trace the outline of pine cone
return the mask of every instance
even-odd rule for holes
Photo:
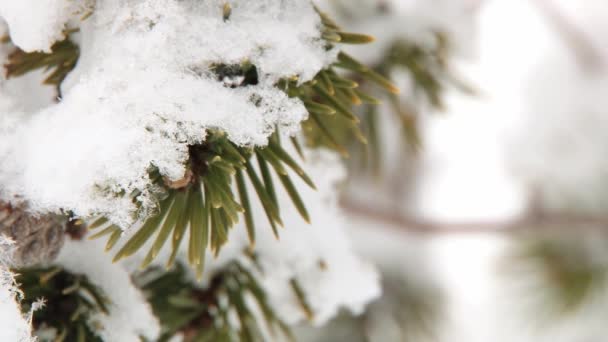
[[[64,242],[65,235],[64,230],[64,221],[60,215],[48,215],[34,216],[27,212],[25,205],[13,206],[9,203],[0,200],[0,234],[5,235],[15,241],[15,250],[12,256],[12,262],[18,267],[24,267],[42,263],[48,263],[56,258]]]

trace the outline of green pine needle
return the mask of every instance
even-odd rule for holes
[[[216,256],[227,241],[230,229],[239,222],[241,214],[245,217],[245,223],[252,246],[255,242],[255,228],[246,181],[248,179],[265,211],[269,225],[275,235],[279,235],[278,227],[283,225],[280,215],[278,199],[273,179],[275,177],[280,181],[293,204],[305,221],[310,221],[310,217],[300,196],[288,172],[288,168],[313,189],[315,184],[294,159],[281,146],[278,139],[273,138],[267,147],[250,149],[232,144],[222,132],[210,132],[207,142],[201,145],[192,147],[190,168],[194,176],[183,189],[169,189],[166,198],[160,201],[159,214],[147,220],[131,238],[119,250],[114,259],[116,261],[134,254],[155,234],[156,238],[142,263],[141,268],[149,266],[165,246],[167,241],[171,240],[171,251],[167,266],[171,266],[176,260],[181,243],[188,231],[188,261],[197,271],[199,279],[204,269],[204,255],[207,248]],[[102,229],[90,238],[97,238],[110,235],[109,248],[113,247],[122,231],[111,224],[104,218],[96,218],[89,228]],[[252,158],[257,159],[258,168],[253,167]]]
[[[293,339],[290,329],[278,316],[268,302],[267,295],[251,272],[237,262],[232,262],[211,278],[206,288],[201,288],[190,281],[183,267],[179,264],[171,271],[163,272],[157,268],[151,268],[139,277],[135,278],[135,282],[140,284],[161,324],[163,334],[158,341],[167,341],[177,335],[181,334],[185,342],[204,341],[231,341],[254,342],[264,340],[264,329],[276,336],[278,332],[288,339]],[[238,318],[238,325],[234,325],[229,316]]]
[[[516,276],[521,282],[525,289],[536,294],[532,299],[533,309],[543,312],[543,316],[552,322],[557,318],[577,313],[597,295],[606,289],[608,272],[608,262],[604,254],[597,253],[605,250],[608,240],[605,234],[599,234],[591,235],[579,234],[556,237],[544,236],[535,236],[515,239],[513,247],[507,254],[503,260],[503,266],[509,276]]]
[[[337,34],[340,38],[339,42],[341,43],[348,44],[365,44],[373,42],[375,39],[371,36],[366,35],[362,34],[343,32],[337,32],[334,34]]]
[[[298,282],[295,278],[290,280],[290,285],[295,296],[296,296],[298,303],[305,314],[307,319],[311,322],[314,318],[314,313],[307,300],[305,293]]]
[[[17,77],[38,69],[44,69],[50,72],[43,82],[44,84],[53,85],[58,88],[63,81],[76,65],[80,54],[78,46],[72,42],[68,37],[63,40],[56,42],[51,48],[51,53],[37,52],[25,52],[19,49],[15,49],[8,57],[7,63],[4,65],[7,78]]]
[[[13,270],[17,277],[23,297],[19,303],[24,314],[31,311],[36,302],[43,298],[45,306],[33,311],[32,323],[35,335],[40,328],[54,328],[57,333],[54,341],[61,342],[68,342],[72,341],[81,342],[102,342],[101,338],[96,333],[96,328],[91,325],[91,318],[99,313],[108,314],[108,302],[101,290],[91,283],[86,276],[69,272],[59,267],[36,267],[32,268],[22,268]]]
[[[244,209],[244,213],[245,223],[247,230],[248,235],[251,246],[255,246],[255,229],[251,207],[249,200],[248,192],[246,187],[244,178],[240,169],[237,172],[236,178],[240,199]]]

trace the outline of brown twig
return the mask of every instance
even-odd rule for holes
[[[565,43],[569,47],[576,57],[578,62],[582,69],[592,72],[604,67],[604,63],[602,55],[598,49],[584,32],[567,18],[562,12],[557,4],[552,0],[537,0],[535,3],[541,11],[542,14],[546,16],[549,22],[556,30]]]
[[[383,223],[408,233],[433,234],[487,233],[536,232],[554,232],[578,229],[590,229],[595,230],[608,228],[608,217],[602,216],[578,215],[563,213],[530,213],[510,219],[491,221],[444,222],[415,218],[395,211],[379,209],[347,199],[342,199],[340,205],[345,213]]]

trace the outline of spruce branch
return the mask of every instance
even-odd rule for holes
[[[345,157],[349,156],[348,148],[353,140],[366,145],[368,140],[359,127],[360,120],[356,114],[354,108],[365,103],[378,105],[380,101],[363,91],[359,90],[359,83],[356,79],[367,80],[377,85],[385,92],[396,94],[400,91],[390,80],[373,69],[364,65],[344,52],[340,52],[336,63],[323,70],[312,80],[298,86],[296,80],[288,80],[279,85],[285,89],[290,96],[301,98],[309,112],[309,119],[303,123],[303,131],[307,145],[314,148],[321,147],[333,149]],[[364,44],[373,42],[373,37],[362,34],[345,32],[326,14],[317,8],[317,12],[321,17],[323,28],[322,36],[325,40],[328,49],[334,48],[336,44]],[[340,73],[338,69],[348,72],[347,76]]]
[[[278,333],[292,340],[291,332],[287,324],[280,319],[269,304],[265,292],[251,272],[237,262],[232,262],[212,277],[207,287],[203,289],[190,280],[184,267],[180,264],[168,272],[151,267],[134,279],[140,285],[162,325],[162,334],[159,341],[167,341],[180,334],[185,342],[204,341],[239,341],[246,342],[263,341],[267,332],[276,337]]]
[[[468,83],[461,80],[450,66],[449,59],[452,49],[447,34],[440,32],[432,32],[433,44],[422,44],[404,39],[399,39],[393,42],[384,53],[384,57],[373,69],[377,75],[381,75],[388,78],[394,70],[404,70],[410,76],[413,89],[412,94],[405,96],[389,93],[385,97],[391,113],[396,117],[401,129],[403,145],[408,147],[415,153],[421,149],[423,142],[419,132],[420,106],[427,104],[432,108],[439,111],[443,110],[445,105],[443,99],[448,88],[455,88],[465,94],[473,95],[477,92]],[[366,105],[360,113],[362,122],[362,130],[369,138],[369,144],[362,147],[356,144],[351,144],[354,153],[362,156],[363,166],[369,166],[377,173],[380,169],[383,153],[379,138],[383,134],[379,130],[380,108],[373,103]],[[359,80],[363,89],[373,94],[373,90],[368,88],[369,79]]]
[[[141,266],[146,267],[156,258],[165,244],[171,239],[171,255],[167,263],[168,268],[173,264],[184,236],[188,231],[188,261],[196,270],[198,278],[203,276],[206,250],[218,255],[223,245],[228,241],[229,231],[243,216],[251,244],[255,244],[255,230],[250,201],[254,195],[249,193],[246,181],[250,183],[275,236],[279,238],[279,227],[283,226],[275,181],[277,178],[301,216],[307,222],[311,221],[307,209],[290,176],[291,171],[311,188],[315,188],[313,181],[283,147],[277,127],[266,146],[249,147],[236,145],[229,140],[225,133],[217,130],[208,130],[206,140],[201,144],[190,146],[188,171],[184,179],[176,181],[164,181],[157,184],[165,189],[165,196],[159,199],[159,213],[147,220],[116,254],[114,261],[133,255],[156,234],[155,239]],[[353,114],[352,107],[363,103],[364,99],[370,102],[371,97],[355,90],[358,86],[357,82],[340,75],[331,66],[316,75],[313,80],[299,85],[297,78],[282,80],[277,85],[291,97],[302,99],[311,117],[302,124],[307,143],[312,147],[331,147],[346,156],[344,144],[344,132],[349,132],[363,142],[367,141],[358,127],[359,119]],[[218,81],[235,80],[226,85],[233,88],[258,84],[257,68],[248,62],[234,65],[216,64],[210,68]],[[352,71],[361,77],[370,79],[388,91],[397,92],[396,87],[384,77],[344,53],[340,53],[336,65]],[[327,48],[332,48],[336,41],[343,43],[364,43],[373,40],[367,36],[342,32],[331,20],[321,13],[325,27],[324,33],[334,35],[332,42],[326,38]],[[112,249],[123,232],[104,218],[98,218],[89,223],[90,229],[100,229],[92,238],[109,235],[107,249]],[[296,139],[291,139],[295,147],[301,154],[301,148]],[[152,175],[151,179],[162,180],[162,177]],[[335,118],[339,120],[329,123],[327,118]]]
[[[54,330],[55,335],[54,342],[73,341],[77,342],[102,341],[100,337],[94,332],[98,329],[91,320],[94,314],[100,313],[108,314],[108,301],[103,293],[83,275],[71,273],[59,266],[49,267],[23,268],[12,270],[17,275],[16,279],[23,294],[23,298],[20,302],[22,313],[33,312],[32,322],[35,333],[44,330],[50,329]],[[41,299],[45,305],[39,307]]]
[[[606,288],[608,278],[608,261],[605,254],[608,237],[604,232],[594,232],[582,235],[568,232],[559,236],[549,236],[545,234],[518,234],[513,241],[513,245],[504,256],[501,263],[502,269],[507,271],[506,274],[520,280],[526,291],[538,294],[531,298],[534,311],[543,308],[544,317],[549,312],[548,321],[575,313],[591,300],[594,295]]]
[[[308,212],[287,171],[289,169],[313,189],[315,185],[299,165],[283,148],[278,138],[272,138],[267,147],[244,147],[233,144],[223,132],[216,131],[210,132],[204,144],[190,146],[189,177],[181,188],[166,187],[165,197],[161,199],[158,213],[147,220],[116,254],[115,261],[133,255],[156,233],[156,239],[142,263],[142,268],[148,266],[156,257],[166,243],[171,239],[171,256],[167,263],[168,268],[173,264],[185,234],[189,232],[188,259],[191,265],[196,268],[199,279],[203,275],[205,254],[208,247],[216,256],[227,241],[229,231],[238,221],[241,214],[245,215],[245,223],[247,227],[251,244],[255,244],[255,229],[251,212],[250,196],[245,181],[249,180],[263,208],[274,233],[278,236],[278,227],[282,226],[271,171],[277,176],[297,209],[305,220],[309,220]],[[113,248],[121,234],[122,230],[109,222],[106,218],[100,217],[89,223],[89,229],[100,230],[90,238],[96,238],[109,235],[107,246],[108,250]],[[263,166],[256,170],[251,162],[254,158]],[[234,188],[234,184],[238,185],[238,196]]]
[[[157,196],[158,212],[143,221],[137,231],[115,254],[116,261],[134,254],[147,242],[155,237],[141,267],[150,266],[165,245],[171,245],[171,254],[167,262],[168,267],[175,262],[180,246],[187,235],[188,259],[201,278],[204,270],[204,256],[207,249],[217,255],[228,240],[230,231],[243,215],[251,243],[255,243],[254,219],[251,211],[253,199],[259,201],[268,220],[268,224],[277,238],[283,223],[277,192],[281,186],[305,222],[310,222],[310,215],[291,177],[293,173],[310,187],[315,188],[314,183],[282,145],[277,127],[267,146],[238,146],[232,143],[223,131],[208,129],[206,140],[200,144],[189,146],[189,158],[186,175],[181,180],[168,180],[152,167],[149,174],[153,185],[164,190]],[[295,77],[279,81],[276,86],[285,91],[287,95],[302,100],[309,113],[309,119],[303,125],[305,140],[310,147],[329,147],[347,156],[347,144],[351,137],[367,144],[367,139],[359,128],[359,120],[352,107],[379,101],[359,90],[357,81],[337,73],[336,68],[341,68],[358,78],[371,81],[390,93],[397,93],[397,89],[388,79],[344,53],[339,53],[337,63],[319,72],[311,81],[302,83]],[[8,77],[16,77],[40,68],[52,69],[51,75],[44,81],[58,87],[78,61],[79,47],[69,40],[69,31],[65,40],[56,43],[50,53],[28,53],[18,50],[12,54],[6,67]],[[257,67],[248,61],[236,64],[213,64],[207,71],[228,88],[244,87],[259,84]],[[342,31],[328,16],[317,10],[322,20],[322,38],[328,50],[335,48],[335,44],[365,44],[374,40],[370,36]],[[116,246],[123,231],[102,216],[88,221],[89,228],[97,230],[91,238],[106,237],[108,251]],[[229,20],[232,10],[227,2],[222,9],[223,20]],[[139,192],[130,194],[118,193],[117,196],[129,196],[136,205]],[[301,147],[297,139],[292,137],[291,142],[301,156]],[[248,191],[247,181],[254,191]]]
[[[70,40],[68,35],[64,40],[56,42],[51,48],[51,53],[37,52],[25,52],[17,47],[8,57],[8,60],[4,66],[7,79],[10,78],[18,77],[35,70],[43,69],[49,73],[42,83],[55,86],[59,93],[61,83],[74,68],[78,60],[80,52],[78,46]]]

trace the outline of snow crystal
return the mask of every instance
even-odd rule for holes
[[[104,251],[100,240],[92,241],[85,240],[81,241],[68,240],[66,243],[56,261],[66,269],[74,273],[83,274],[87,276],[91,282],[100,288],[111,302],[109,306],[109,316],[101,313],[92,318],[93,322],[100,323],[101,329],[97,332],[104,341],[140,341],[140,335],[150,340],[155,340],[160,332],[160,326],[149,305],[140,290],[133,285],[129,274],[124,268],[117,264],[113,264]]]
[[[18,302],[20,294],[15,282],[14,276],[8,269],[10,255],[12,255],[12,250],[14,242],[0,235],[0,341],[14,341],[21,342],[34,341],[31,332],[31,325],[26,316],[22,313]]]
[[[62,101],[30,114],[7,136],[1,137],[6,163],[0,174],[0,186],[6,193],[21,195],[30,201],[33,209],[39,211],[69,209],[82,216],[98,213],[107,215],[123,228],[134,222],[136,206],[127,199],[119,199],[117,194],[139,190],[144,213],[154,205],[149,192],[148,170],[153,165],[171,180],[183,177],[188,145],[202,141],[208,128],[223,129],[234,143],[245,145],[264,145],[277,124],[287,135],[299,131],[299,123],[307,117],[307,112],[299,99],[291,98],[275,86],[278,79],[296,77],[302,82],[309,80],[320,70],[334,60],[336,51],[326,49],[320,35],[320,19],[309,1],[231,1],[231,15],[225,21],[222,14],[223,1],[125,1],[113,0],[98,2],[92,16],[81,23],[81,32],[73,37],[79,42],[81,53],[78,64],[62,85]],[[245,62],[256,67],[258,83],[234,88],[230,86],[235,80],[221,78],[211,70],[218,65],[240,65]],[[18,31],[23,23],[17,20],[17,8],[6,5],[5,12],[11,32]],[[37,44],[32,33],[31,41],[15,39],[15,43],[23,48]],[[48,12],[47,21],[57,22],[61,16]]]

